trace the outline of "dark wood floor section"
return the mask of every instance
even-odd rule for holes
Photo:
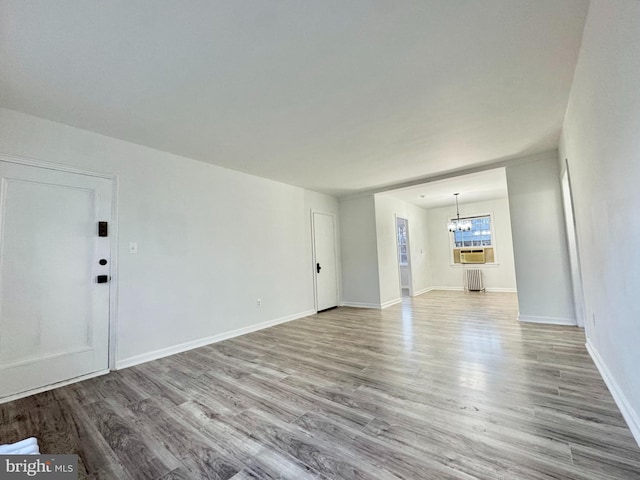
[[[492,293],[430,292],[382,311],[341,308],[0,406],[0,444],[36,435],[44,453],[79,453],[81,478],[130,479],[268,479],[272,478],[371,479],[640,479],[640,451],[585,349],[581,329],[518,323],[516,295]]]

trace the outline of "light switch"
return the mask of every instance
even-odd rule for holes
[[[138,247],[137,242],[130,242],[129,245],[129,253],[132,254],[137,254],[138,252]]]

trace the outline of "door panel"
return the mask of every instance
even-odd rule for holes
[[[317,309],[318,311],[337,306],[338,302],[337,275],[334,218],[332,215],[314,212],[313,216],[314,238],[314,248],[316,264],[315,274],[316,280],[316,287]]]
[[[97,274],[109,274],[110,264],[109,237],[97,237],[97,221],[109,221],[111,205],[111,182],[107,179],[5,162],[0,162],[1,185],[0,232],[0,397],[16,394],[108,368],[109,284],[96,284]],[[97,261],[104,258],[108,263],[102,267]]]
[[[581,270],[578,252],[577,241],[577,236],[575,228],[575,223],[568,167],[567,165],[562,175],[561,180],[564,214],[565,212],[565,223],[567,235],[569,258],[571,271],[575,313],[578,326],[584,327],[585,323],[585,316],[584,297],[581,276]]]

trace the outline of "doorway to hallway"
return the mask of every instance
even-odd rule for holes
[[[398,256],[398,262],[401,296],[406,297],[412,296],[411,265],[411,261],[409,243],[409,229],[408,220],[404,218],[396,216],[396,233]]]

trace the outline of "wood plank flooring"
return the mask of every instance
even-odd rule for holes
[[[0,406],[0,444],[37,435],[44,453],[79,453],[81,478],[128,479],[395,479],[576,479],[640,479],[640,451],[585,349],[583,332],[576,328],[518,323],[516,294],[445,292],[433,291],[382,311],[342,308],[106,375]]]

